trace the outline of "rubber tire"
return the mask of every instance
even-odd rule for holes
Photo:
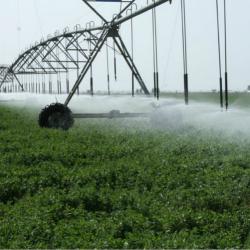
[[[40,127],[45,128],[51,128],[58,129],[67,130],[73,126],[74,122],[74,121],[71,110],[66,106],[64,104],[58,103],[54,103],[45,107],[40,113],[38,122]]]

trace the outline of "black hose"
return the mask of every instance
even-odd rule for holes
[[[218,43],[218,47],[219,63],[219,81],[220,97],[220,105],[222,109],[223,107],[223,95],[222,78],[222,71],[221,54],[221,50],[220,33],[220,24],[219,20],[220,20],[219,16],[219,11],[218,0],[216,0],[216,5],[217,21],[217,29]]]
[[[109,54],[108,45],[106,42],[106,56],[107,70],[107,83],[108,95],[110,95],[110,73],[109,58]]]
[[[189,97],[188,80],[188,66],[187,49],[187,37],[186,20],[186,13],[185,0],[181,0],[181,8],[182,26],[182,36],[183,54],[183,58],[184,76],[184,90],[185,104],[188,105],[189,101]]]
[[[76,58],[77,62],[77,70],[76,75],[77,73],[77,80],[79,77],[79,73],[80,75],[79,68],[79,47],[78,38],[76,41],[77,47],[76,54],[77,60]],[[77,95],[81,94],[80,93],[79,87],[77,87]]]
[[[157,95],[157,91],[156,74],[156,48],[155,31],[155,12],[153,8],[152,10],[152,31],[153,35],[152,33],[153,43],[153,77],[154,87],[153,91],[154,93],[154,97],[158,96]]]
[[[61,81],[60,66],[59,67],[60,63],[58,61],[57,66],[58,65],[57,80],[57,88],[58,94],[61,94]],[[56,49],[56,54],[57,60],[59,60],[59,52],[58,45]]]
[[[133,18],[131,18],[131,51],[132,61],[134,64],[134,31],[133,22]],[[135,79],[134,72],[132,72],[132,97],[134,97],[135,93]]]
[[[114,56],[114,73],[115,81],[117,81],[117,66],[116,51],[116,47],[115,42],[113,42],[113,46]]]
[[[68,63],[68,59],[66,55],[66,93],[69,94],[69,74]],[[65,39],[65,48],[67,48],[67,42]]]
[[[227,62],[227,13],[226,4],[226,0],[224,0],[224,28],[225,44],[225,101],[226,111],[228,108],[228,79]]]
[[[159,96],[160,93],[159,90],[159,71],[158,54],[158,41],[157,24],[157,19],[156,10],[154,7],[154,20],[155,18],[154,22],[155,26],[154,32],[155,30],[155,57],[156,73],[156,96],[159,101],[160,94]]]

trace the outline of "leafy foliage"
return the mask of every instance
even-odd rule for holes
[[[28,111],[0,106],[0,248],[7,248],[250,248],[250,166],[249,141],[237,138],[228,138],[212,133],[205,133],[193,128],[186,128],[181,131],[171,131],[153,130],[143,121],[124,126],[124,121],[107,121],[79,121],[71,131],[39,129],[34,115]]]

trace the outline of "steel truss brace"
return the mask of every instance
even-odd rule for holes
[[[7,74],[6,81],[6,83],[12,82],[13,80],[13,74],[7,73],[7,71],[8,73],[8,68],[6,67],[1,67],[0,65],[0,83],[5,76]]]
[[[79,86],[86,75],[93,62],[107,40],[107,38],[112,37],[119,50],[132,72],[135,76],[139,84],[146,95],[149,95],[150,93],[147,88],[136,66],[133,61],[133,60],[120,36],[118,31],[118,27],[112,27],[108,29],[105,29],[97,42],[88,59],[84,67],[71,91],[64,104],[65,104],[66,107],[68,105]]]
[[[90,55],[78,78],[67,98],[64,104],[67,106],[78,88],[88,71],[96,57],[99,52],[100,51],[108,36],[109,31],[105,29],[104,29],[100,37]]]
[[[15,73],[13,74],[18,83],[24,93],[24,88],[22,83],[21,85],[21,83]]]
[[[121,36],[119,34],[117,30],[117,34],[113,38],[114,41],[121,53],[127,63],[133,74],[137,80],[143,91],[146,95],[150,95],[150,94],[139,72],[136,66],[123,41],[122,40]]]

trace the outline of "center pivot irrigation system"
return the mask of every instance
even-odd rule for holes
[[[153,93],[155,98],[159,99],[158,49],[157,42],[157,21],[156,8],[161,5],[167,2],[171,4],[173,0],[144,0],[148,3],[140,9],[137,8],[136,0],[95,0],[101,2],[113,2],[120,3],[120,12],[113,15],[113,18],[109,21],[98,11],[90,4],[91,0],[82,0],[87,7],[98,16],[103,25],[97,26],[91,20],[83,29],[78,23],[72,32],[66,27],[62,33],[56,31],[53,36],[49,35],[47,39],[43,39],[20,54],[11,66],[0,65],[0,92],[15,92],[22,91],[34,93],[47,93],[51,94],[56,93],[52,83],[56,77],[57,89],[57,94],[62,94],[64,90],[68,95],[64,103],[54,103],[47,106],[42,110],[39,116],[39,126],[49,128],[61,128],[66,130],[73,126],[74,118],[110,118],[143,117],[148,116],[148,114],[142,113],[121,113],[116,110],[106,113],[88,113],[76,114],[72,113],[68,106],[73,96],[80,93],[80,85],[89,73],[90,77],[90,89],[88,92],[92,95],[94,94],[93,81],[93,63],[102,49],[106,46],[107,72],[107,84],[108,94],[110,94],[109,50],[112,50],[114,57],[114,76],[117,80],[117,64],[116,55],[119,54],[127,64],[132,73],[132,97],[135,93],[135,81],[136,79],[140,87],[139,92],[149,96],[150,92],[147,87],[134,61],[133,32],[133,19],[150,11],[152,12],[153,63],[154,67],[153,79],[154,83]],[[221,48],[218,0],[216,0],[218,42],[219,66],[220,106],[224,107],[224,99],[226,110],[228,107],[228,85],[227,62],[227,31],[226,0],[224,0],[224,20],[225,42],[225,98],[223,97],[222,76]],[[188,69],[187,46],[186,17],[186,13],[185,0],[181,0],[182,32],[183,57],[184,79],[184,91],[185,103],[188,104]],[[129,21],[131,22],[131,54],[125,44],[120,33],[121,25]],[[70,91],[70,82],[72,78],[71,71],[76,71],[75,83]],[[62,74],[66,74],[65,89],[62,88]]]
[[[9,67],[1,67],[0,89],[4,83],[15,80],[19,84],[15,86],[21,91],[26,91],[38,93],[45,93],[45,76],[49,76],[49,93],[52,93],[52,75],[57,74],[57,84],[58,94],[62,92],[61,85],[60,73],[66,73],[66,90],[68,94],[64,104],[58,103],[54,103],[47,106],[42,110],[39,116],[39,126],[49,128],[61,128],[66,130],[73,126],[74,118],[112,118],[141,117],[148,116],[144,113],[124,113],[114,110],[108,113],[82,114],[73,114],[68,106],[73,96],[77,93],[79,94],[79,87],[89,70],[91,74],[90,81],[90,93],[93,94],[93,86],[92,65],[98,54],[105,45],[107,50],[110,46],[108,40],[112,38],[114,54],[118,53],[122,56],[132,72],[133,90],[134,95],[134,79],[136,79],[141,89],[140,91],[146,95],[151,95],[137,67],[134,62],[133,55],[130,54],[121,36],[119,31],[122,24],[140,15],[152,10],[152,14],[156,15],[155,8],[167,2],[171,3],[173,0],[154,0],[141,9],[132,10],[135,5],[135,0],[130,1],[112,0],[98,0],[102,2],[110,2],[125,3],[125,7],[121,5],[120,12],[113,16],[112,20],[109,21],[90,4],[88,0],[82,0],[102,21],[102,25],[97,27],[90,21],[85,29],[81,29],[79,25],[75,26],[75,30],[71,32],[66,28],[62,35],[57,32],[51,37],[36,44],[22,53],[14,63]],[[69,92],[69,77],[68,73],[71,68],[77,70],[77,77],[72,89]],[[154,71],[154,93],[155,97],[159,97],[158,73]],[[37,81],[40,74],[43,78],[42,87]],[[154,38],[154,51],[156,48],[155,44],[156,30],[156,23],[155,21]],[[114,58],[114,70],[116,76],[116,58]],[[22,77],[31,78],[25,80],[25,84],[22,84]],[[153,20],[157,20],[155,16]],[[16,77],[20,74],[20,78]],[[110,91],[108,85],[108,93]]]

